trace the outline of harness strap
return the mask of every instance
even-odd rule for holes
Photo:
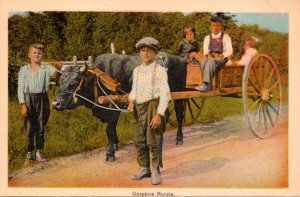
[[[83,78],[82,76],[79,84],[75,90],[74,93],[74,95],[78,93],[76,93],[79,89],[80,91],[81,86],[83,82]],[[73,95],[73,97],[74,97],[74,96]]]
[[[97,78],[95,78],[94,83],[93,89],[94,93],[95,104],[96,103],[98,103],[98,97],[99,95],[97,87]],[[94,108],[97,106],[95,105],[92,107]]]

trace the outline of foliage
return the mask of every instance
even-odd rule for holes
[[[177,12],[168,13],[150,12],[41,12],[37,13],[29,12],[25,15],[21,16],[17,15],[9,17],[9,94],[10,98],[16,97],[17,79],[17,72],[21,65],[28,61],[27,54],[29,45],[34,42],[40,42],[46,45],[45,52],[44,61],[59,60],[70,60],[75,55],[82,60],[91,55],[95,57],[101,54],[110,52],[111,43],[114,43],[116,52],[119,53],[123,50],[128,54],[136,53],[134,44],[141,38],[147,36],[152,36],[156,38],[160,41],[163,51],[176,54],[175,50],[182,37],[182,29],[185,24],[191,24],[195,26],[196,30],[196,40],[202,45],[203,39],[209,32],[210,19],[213,14],[208,12],[198,13],[192,13],[187,15]],[[257,25],[243,25],[239,27],[235,24],[234,16],[229,13],[218,12],[214,14],[224,19],[222,25],[224,30],[231,36],[234,50],[234,59],[238,59],[241,55],[243,42],[248,36],[255,36],[261,41],[258,47],[259,51],[264,51],[274,58],[276,64],[287,69],[288,61],[288,34],[284,34],[262,29]]]

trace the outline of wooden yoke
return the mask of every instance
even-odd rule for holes
[[[107,74],[101,70],[95,67],[90,67],[92,68],[88,68],[87,71],[97,76],[106,88],[114,92],[116,92],[116,91],[120,90],[120,86],[121,84],[117,81],[112,78]]]
[[[89,56],[88,59],[88,66],[87,71],[97,76],[105,87],[110,90],[114,92],[115,92],[121,89],[120,88],[121,84],[116,80],[112,78],[107,74],[95,66],[93,65],[93,61],[92,56]],[[74,61],[55,61],[51,62],[41,62],[44,63],[50,64],[54,66],[58,69],[62,69],[60,68],[64,65],[74,65],[75,63]],[[85,61],[76,61],[76,63],[80,64],[84,64],[87,62]]]
[[[114,92],[115,92],[121,89],[120,88],[121,84],[116,80],[112,78],[107,74],[95,66],[93,65],[93,61],[92,56],[89,56],[88,59],[88,66],[89,64],[87,71],[97,76],[100,80],[103,85],[108,89]]]

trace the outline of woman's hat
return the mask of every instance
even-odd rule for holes
[[[151,37],[145,37],[143,38],[137,42],[135,46],[137,50],[139,50],[143,47],[147,47],[152,49],[154,50],[158,50],[160,49],[159,42],[155,39]]]

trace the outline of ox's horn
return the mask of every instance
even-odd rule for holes
[[[62,65],[60,70],[62,71],[66,71],[66,68],[69,66],[67,65]]]
[[[85,71],[87,66],[86,65],[85,63],[84,65],[80,67],[80,71],[81,73]]]

